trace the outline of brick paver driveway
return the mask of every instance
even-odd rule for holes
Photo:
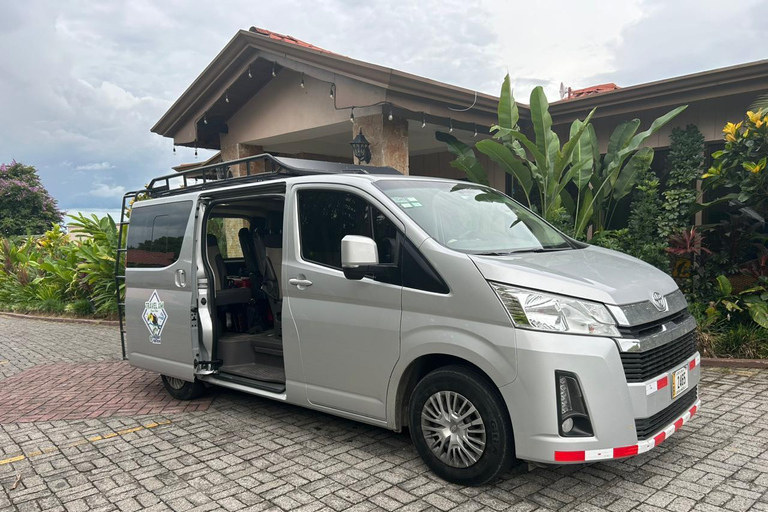
[[[197,402],[185,405],[169,401],[161,392],[158,376],[126,367],[119,359],[119,339],[114,328],[0,318],[0,510],[241,510],[373,510],[612,510],[768,510],[768,371],[705,369],[700,390],[704,408],[680,432],[647,454],[621,461],[555,468],[517,467],[492,487],[466,488],[447,484],[433,476],[420,461],[407,436],[239,393],[216,390]]]

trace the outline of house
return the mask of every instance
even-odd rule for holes
[[[235,159],[264,152],[340,162],[352,162],[351,140],[361,130],[371,145],[372,165],[389,165],[406,174],[459,178],[465,177],[449,165],[453,157],[435,137],[435,131],[448,131],[466,143],[488,137],[490,127],[496,123],[497,97],[481,93],[340,55],[297,39],[254,27],[239,31],[154,126],[151,131],[172,139],[175,145],[220,150],[210,161]],[[613,128],[622,121],[638,117],[646,128],[653,119],[684,103],[690,107],[646,142],[657,149],[653,168],[662,169],[672,127],[695,123],[706,138],[708,155],[721,147],[722,128],[727,121],[739,120],[757,95],[768,90],[768,59],[629,87],[607,84],[570,92],[569,97],[551,104],[554,130],[564,139],[573,120],[584,117],[594,106],[598,109],[592,121],[604,152]],[[488,170],[492,186],[511,192],[512,180],[483,155],[479,155]],[[530,130],[530,110],[519,104],[521,129]]]

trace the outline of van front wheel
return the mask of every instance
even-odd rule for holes
[[[492,482],[509,469],[515,459],[512,426],[506,409],[498,393],[485,378],[473,369],[457,366],[449,366],[435,370],[423,378],[414,388],[409,405],[409,428],[412,439],[420,455],[430,469],[447,481],[462,485],[484,485]]]
[[[201,396],[205,389],[204,384],[196,379],[192,382],[186,381],[173,377],[162,375],[162,380],[165,388],[172,397],[178,400],[190,400],[195,399]]]

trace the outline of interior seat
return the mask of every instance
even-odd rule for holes
[[[207,234],[207,251],[208,259],[213,271],[214,277],[214,288],[216,292],[216,305],[219,306],[248,303],[251,299],[251,290],[247,288],[229,288],[227,285],[227,273],[225,264],[219,248],[217,239],[215,235]]]
[[[256,259],[260,273],[262,277],[261,290],[267,295],[274,318],[275,330],[279,337],[282,333],[281,326],[281,301],[282,297],[280,283],[271,258],[268,256],[267,247],[267,241],[271,246],[275,242],[273,234],[270,233],[269,218],[266,227],[257,227],[253,233],[253,239]],[[279,237],[280,253],[282,252],[282,227],[280,224],[280,233]],[[279,259],[277,264],[281,264],[281,259]]]
[[[261,274],[255,250],[253,237],[249,229],[244,227],[239,230],[238,235],[245,263],[246,269],[253,285],[260,285],[262,281],[262,274]]]

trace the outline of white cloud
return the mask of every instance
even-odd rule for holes
[[[101,198],[119,198],[123,197],[126,191],[126,187],[121,185],[116,185],[112,186],[102,183],[94,186],[90,191],[90,195]]]
[[[116,167],[108,162],[101,162],[99,163],[93,163],[75,166],[75,170],[94,171],[98,171],[110,169]]]
[[[109,2],[40,0],[32,2],[0,2],[0,48],[9,49],[0,53],[0,113],[11,122],[0,123],[0,161],[18,160],[38,167],[44,183],[64,208],[114,208],[121,190],[134,190],[180,163],[194,161],[193,149],[179,147],[174,157],[171,141],[150,133],[149,129],[237,32],[253,24],[296,37],[344,55],[472,89],[496,94],[505,72],[511,72],[518,101],[527,102],[531,88],[541,84],[554,100],[560,83],[576,88],[612,81],[625,85],[764,58],[764,13],[768,11],[768,0],[744,0],[726,5],[714,0],[614,0],[500,2],[493,0],[370,0],[366,2],[291,0],[233,0],[220,10],[201,0],[158,2],[147,0]],[[91,193],[76,172],[98,171],[103,183],[96,184]],[[78,169],[62,162],[81,162]],[[199,161],[211,153],[200,150]]]

